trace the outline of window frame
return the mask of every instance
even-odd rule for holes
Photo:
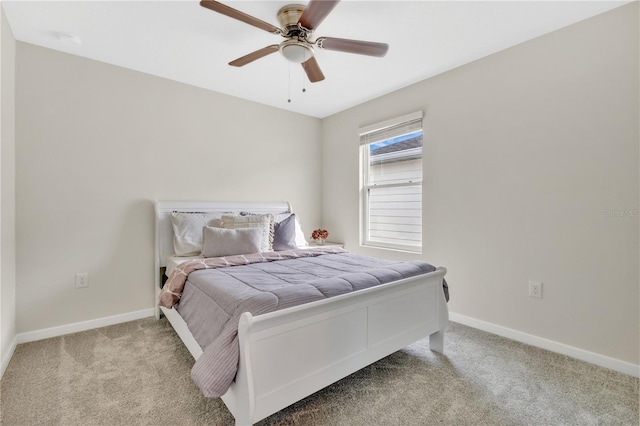
[[[370,170],[370,144],[411,133],[411,131],[402,132],[403,126],[407,124],[419,122],[419,129],[409,125],[406,129],[420,130],[424,136],[423,119],[423,111],[413,113],[360,128],[358,132],[360,139],[361,175],[360,230],[360,246],[416,253],[421,255],[423,247],[422,236],[420,234],[420,246],[399,244],[370,239],[370,194],[372,188],[422,187],[423,180],[394,183],[370,184],[369,176]],[[421,196],[420,203],[420,217],[422,220],[423,205]],[[376,139],[370,141],[367,136],[374,134]],[[397,134],[393,133],[401,131]]]

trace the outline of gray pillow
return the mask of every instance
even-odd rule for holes
[[[263,235],[263,229],[258,227],[230,229],[205,226],[203,229],[203,241],[204,239],[202,254],[205,257],[217,257],[256,253],[260,252]]]
[[[283,220],[274,224],[274,228],[273,251],[279,251],[297,249],[296,238],[296,227],[295,214],[292,214]]]

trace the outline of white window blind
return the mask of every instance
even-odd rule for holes
[[[421,111],[384,122],[360,128],[359,131],[361,144],[374,143],[390,139],[422,130],[422,121],[423,115]]]
[[[363,186],[362,190],[363,210],[362,224],[363,244],[380,247],[421,252],[422,242],[422,111],[360,129],[360,138],[362,153]]]

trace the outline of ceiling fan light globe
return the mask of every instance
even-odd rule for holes
[[[284,42],[280,47],[280,51],[285,58],[291,62],[296,63],[302,63],[304,62],[313,56],[313,49],[308,45],[298,42]]]

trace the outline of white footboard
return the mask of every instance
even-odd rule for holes
[[[430,349],[442,353],[445,333],[448,325],[448,311],[442,286],[446,268],[439,268],[432,273],[254,317],[248,313],[242,314],[239,325],[240,361],[236,380],[222,399],[236,419],[236,425],[250,425],[382,358],[426,336],[430,336]],[[161,309],[196,360],[202,354],[202,350],[175,309]]]
[[[242,315],[239,326],[240,356],[239,371],[233,386],[222,398],[234,416],[238,425],[252,424],[354,372],[426,336],[430,336],[430,348],[442,353],[444,333],[448,324],[448,312],[442,286],[445,269],[439,268],[432,273],[308,304],[254,317],[249,312]]]

